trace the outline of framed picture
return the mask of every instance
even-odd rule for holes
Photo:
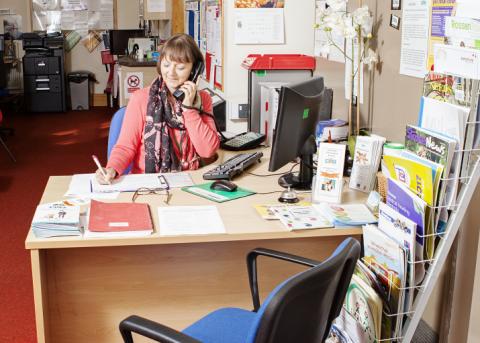
[[[391,0],[391,10],[400,10],[401,8],[401,0]]]
[[[390,21],[390,26],[398,30],[399,30],[400,26],[400,20],[401,18],[395,15],[391,14]]]

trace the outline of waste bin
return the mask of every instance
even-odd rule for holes
[[[71,110],[87,110],[89,109],[91,89],[90,86],[91,81],[95,81],[95,78],[93,74],[87,71],[75,71],[67,74],[67,78],[69,87],[70,100]]]

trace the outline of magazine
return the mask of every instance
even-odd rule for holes
[[[412,192],[401,183],[391,178],[388,178],[387,183],[387,192],[386,203],[392,208],[397,211],[416,224],[416,241],[415,252],[416,260],[423,260],[424,256],[425,236],[425,232],[432,232],[433,230],[425,228],[427,224],[427,213],[429,213],[429,209],[424,201]],[[425,269],[423,264],[417,263],[415,267],[415,279],[417,285],[422,281],[425,274]],[[430,256],[432,252],[434,240],[432,236],[427,236],[426,255]]]
[[[45,238],[63,236],[77,236],[81,234],[80,227],[80,206],[72,206],[60,201],[61,202],[55,202],[38,205],[31,223],[32,230],[37,237]]]
[[[407,261],[406,286],[415,286],[415,246],[416,224],[412,221],[384,203],[380,203],[379,214],[378,228],[383,232],[393,239],[405,249]],[[405,290],[405,297],[404,312],[409,311],[413,302],[413,290]]]
[[[374,225],[365,225],[363,229],[364,249],[364,262],[377,276],[390,292],[390,308],[393,314],[399,313],[403,312],[405,294],[403,290],[406,284],[406,254],[404,248],[394,240],[380,230]],[[393,320],[394,336],[398,336],[401,331],[403,318],[400,316],[392,316]]]
[[[406,130],[405,145],[408,150],[419,156],[440,164],[444,166],[442,178],[450,180],[443,182],[441,181],[438,202],[439,205],[445,205],[455,202],[457,181],[455,179],[455,170],[451,168],[457,142],[453,139],[438,133],[425,129],[414,126],[408,125]],[[448,219],[448,213],[445,207],[436,215],[436,225],[439,225],[439,231],[443,231]],[[437,224],[438,220],[442,223]]]
[[[345,308],[347,312],[351,314],[363,329],[367,336],[366,342],[370,343],[374,343],[381,334],[382,302],[380,298],[372,288],[357,275],[353,274],[352,278],[345,297]]]

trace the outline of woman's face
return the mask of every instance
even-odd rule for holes
[[[184,83],[189,78],[193,65],[192,63],[186,62],[185,63],[172,61],[166,56],[161,60],[161,64],[160,69],[162,78],[166,84],[168,88],[172,93]]]

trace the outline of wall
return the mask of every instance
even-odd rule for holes
[[[287,0],[285,3],[285,45],[234,45],[234,26],[232,25],[234,16],[233,0],[225,0],[224,11],[224,30],[225,34],[224,43],[224,53],[225,69],[224,73],[225,85],[225,97],[229,100],[246,103],[247,102],[248,74],[247,70],[240,66],[242,61],[248,54],[258,53],[263,54],[271,53],[294,54],[306,54],[311,55],[313,50],[313,45],[314,1],[310,0]],[[245,131],[247,127],[246,121],[234,122],[228,120],[227,127],[227,131]]]

